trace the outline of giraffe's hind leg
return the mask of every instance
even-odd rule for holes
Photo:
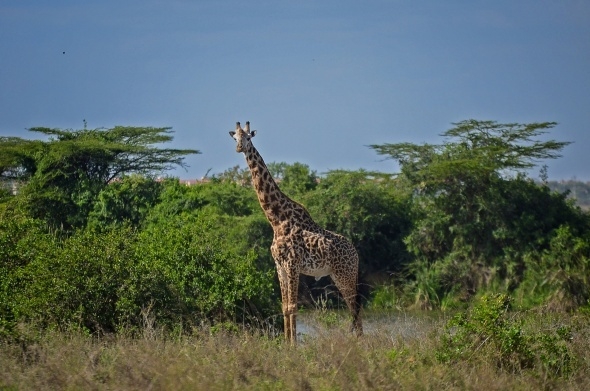
[[[287,274],[288,278],[288,289],[287,287],[288,298],[286,307],[285,318],[289,318],[288,321],[289,326],[288,333],[288,338],[292,344],[290,345],[295,345],[297,341],[297,307],[299,276],[298,272],[290,270]]]
[[[336,286],[343,297],[352,315],[352,320],[351,331],[355,332],[357,336],[361,336],[363,333],[362,321],[360,313],[361,307],[357,284],[358,278],[358,272],[355,270],[347,273],[338,272],[334,272],[331,276]]]

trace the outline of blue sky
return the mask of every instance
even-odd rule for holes
[[[54,1],[2,0],[0,4],[0,135],[32,137],[26,129],[35,126],[81,129],[85,118],[90,128],[120,125],[169,126],[175,131],[172,147],[199,149],[203,154],[187,157],[188,171],[176,170],[168,173],[183,178],[201,178],[209,168],[214,173],[245,163],[228,134],[237,121],[249,121],[258,132],[254,142],[266,161],[303,162],[319,173],[334,169],[363,169],[390,172],[398,170],[392,161],[385,161],[365,145],[402,142],[441,143],[440,133],[463,119],[495,120],[499,122],[559,122],[548,137],[575,143],[565,148],[562,159],[548,162],[550,179],[590,179],[590,2],[585,0],[407,1],[214,1],[152,0]]]

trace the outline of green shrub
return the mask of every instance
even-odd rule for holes
[[[546,305],[554,309],[571,310],[586,305],[590,299],[590,239],[575,234],[573,229],[568,224],[558,228],[551,238],[549,248],[541,252],[530,253],[526,259],[527,270],[523,281],[516,292],[522,303],[527,306]]]
[[[568,327],[558,327],[554,331],[542,332],[530,331],[524,319],[518,319],[509,312],[511,305],[511,298],[504,294],[484,295],[470,309],[455,316],[447,323],[438,348],[435,355],[439,361],[444,363],[475,359],[483,357],[490,360],[501,370],[512,372],[518,372],[535,367],[540,368],[549,377],[568,377],[574,371],[574,358],[567,343],[571,338],[571,333]]]
[[[153,225],[139,235],[135,256],[138,261],[130,272],[126,290],[117,306],[125,318],[125,323],[136,325],[141,324],[142,312],[148,307],[160,325],[173,325],[179,322],[191,324],[199,324],[204,322],[251,321],[251,317],[264,318],[275,310],[272,298],[273,274],[267,271],[261,271],[256,268],[256,256],[252,251],[245,255],[239,254],[211,229],[211,223],[204,219],[185,215],[176,217],[159,225]]]
[[[378,286],[373,290],[372,295],[368,307],[372,309],[385,310],[399,309],[403,307],[402,298],[398,289],[392,284],[384,284]]]
[[[20,321],[37,321],[40,325],[62,328],[77,325],[91,331],[112,331],[116,330],[119,314],[116,307],[121,292],[125,290],[128,274],[134,262],[133,253],[134,233],[128,229],[118,229],[102,233],[87,231],[79,231],[70,237],[62,240],[55,239],[53,243],[36,256],[24,267],[14,273],[13,278],[19,288],[13,293],[14,317]]]
[[[88,226],[100,229],[106,227],[115,226],[123,224],[127,224],[135,227],[141,226],[147,214],[151,211],[158,200],[164,184],[153,179],[139,175],[123,176],[117,181],[112,182],[98,193],[88,217]]]
[[[21,290],[23,285],[18,276],[26,267],[38,257],[42,257],[55,243],[55,237],[45,232],[43,223],[23,215],[5,206],[0,206],[0,337],[12,333],[16,324],[15,311],[18,306],[15,296]]]
[[[204,323],[227,322],[264,323],[277,309],[273,294],[273,271],[256,268],[256,254],[251,251],[245,254],[240,253],[221,235],[210,229],[211,223],[204,219],[186,216],[177,216],[160,225],[154,225],[140,233],[131,228],[117,227],[96,231],[89,229],[77,231],[70,236],[61,238],[43,231],[43,226],[28,218],[4,219],[0,215],[0,269],[0,334],[11,335],[19,322],[32,322],[41,327],[65,329],[75,326],[90,332],[113,332],[124,328],[138,329],[150,322],[167,330],[190,328]]]

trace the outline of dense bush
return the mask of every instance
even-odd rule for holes
[[[139,316],[148,306],[158,322],[174,324],[182,321],[190,325],[206,322],[224,321],[249,322],[256,316],[260,322],[273,314],[276,309],[272,291],[272,274],[267,270],[256,269],[256,255],[252,250],[245,254],[238,253],[218,231],[212,229],[212,224],[206,219],[181,216],[171,219],[164,224],[154,225],[139,234],[135,254],[137,262],[130,274],[129,285],[118,307],[132,325],[140,321]]]
[[[50,238],[44,244],[43,251],[39,253],[24,267],[14,273],[14,280],[19,288],[13,292],[14,312],[15,319],[19,321],[34,321],[42,325],[61,328],[76,325],[92,331],[113,331],[117,328],[120,314],[117,309],[117,303],[125,290],[130,270],[135,262],[133,255],[134,233],[129,229],[117,229],[101,233],[86,230],[78,231],[73,235],[64,239]]]
[[[47,249],[48,244],[54,243],[54,236],[46,232],[44,223],[40,222],[15,211],[5,205],[0,205],[0,335],[12,332],[16,322],[15,313],[17,309],[17,303],[14,299],[14,295],[22,289],[22,285],[18,277],[19,273],[38,257],[42,258]]]
[[[575,234],[570,226],[564,225],[555,230],[547,248],[537,252],[531,252],[526,258],[526,270],[523,281],[519,286],[515,293],[521,303],[531,306],[542,304],[548,305],[550,308],[572,310],[582,306],[588,306],[590,302],[590,239],[587,232],[583,237]]]
[[[3,260],[2,265],[0,323],[4,333],[12,333],[17,322],[30,321],[42,326],[63,328],[79,326],[90,331],[110,332],[118,329],[141,326],[149,313],[161,326],[174,327],[183,324],[188,328],[195,325],[226,320],[243,322],[262,321],[275,312],[272,290],[272,277],[270,273],[256,269],[254,253],[238,254],[212,230],[206,221],[181,217],[171,220],[165,225],[154,226],[140,233],[131,228],[122,227],[99,231],[80,230],[64,238],[43,232],[38,223],[28,218],[17,220],[4,216],[0,221],[0,236]]]
[[[123,177],[103,189],[99,192],[89,216],[87,226],[100,229],[125,224],[135,227],[139,227],[144,221],[147,215],[158,202],[165,183],[137,175]]]
[[[532,330],[520,319],[510,312],[511,306],[511,298],[505,294],[483,295],[468,311],[460,313],[447,323],[437,354],[438,360],[447,363],[462,360],[479,359],[490,360],[492,364],[501,370],[515,373],[534,368],[540,368],[546,377],[562,376],[567,377],[574,371],[575,362],[568,343],[571,339],[571,329],[567,327],[562,327],[549,331]]]

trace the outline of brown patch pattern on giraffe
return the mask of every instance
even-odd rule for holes
[[[342,295],[352,315],[352,328],[358,336],[362,334],[362,323],[360,315],[360,306],[357,295],[358,273],[359,258],[355,248],[347,239],[340,235],[322,228],[314,222],[307,210],[300,204],[287,197],[280,189],[272,177],[260,154],[253,145],[251,140],[257,131],[250,131],[249,121],[242,130],[238,121],[235,131],[231,131],[230,136],[237,142],[236,151],[244,154],[251,173],[253,185],[257,193],[259,202],[273,229],[274,237],[271,247],[271,253],[275,261],[280,282],[286,339],[296,343],[297,294],[300,273],[318,278],[329,275]]]

